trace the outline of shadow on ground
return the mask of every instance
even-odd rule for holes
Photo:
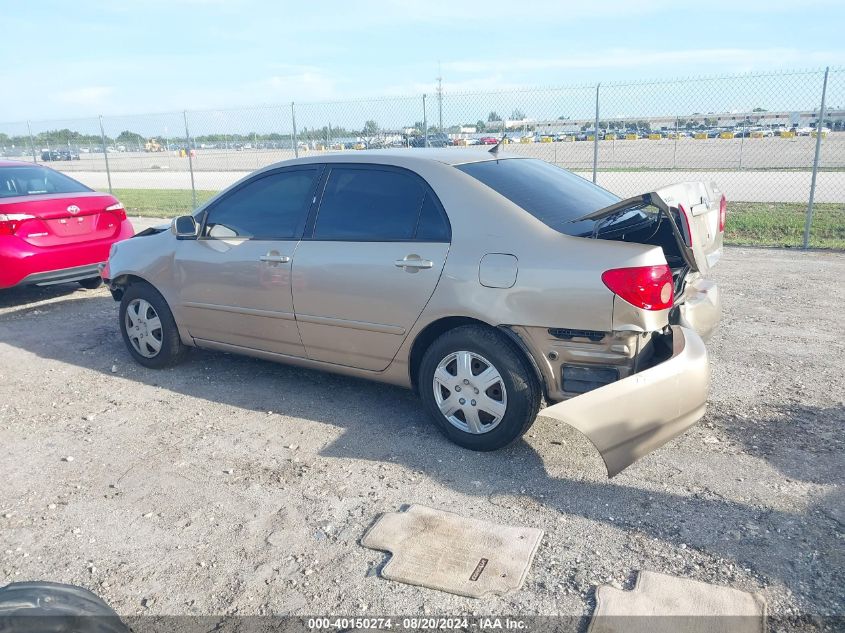
[[[83,289],[77,284],[60,284],[48,286],[26,286],[18,288],[0,289],[0,310],[6,309],[58,298],[71,295],[75,295],[79,296],[91,292]],[[28,309],[32,309],[35,307],[30,305]]]

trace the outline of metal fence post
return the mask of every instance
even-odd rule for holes
[[[593,159],[592,182],[596,184],[597,178],[598,145],[599,111],[599,102],[600,82],[596,87],[596,96],[595,119],[594,136]]]
[[[191,139],[189,131],[188,122],[187,111],[183,111],[183,115],[185,124],[185,128],[187,145],[187,150],[191,183],[192,201],[193,209],[196,209],[197,205],[197,201],[193,167],[192,154]]]
[[[99,117],[99,122],[101,133],[101,139],[103,146],[103,150],[108,183],[109,193],[112,194],[112,183],[109,164],[107,146],[103,123],[103,118],[101,114]]]
[[[813,210],[819,160],[823,132],[822,132],[825,114],[825,105],[829,71],[829,67],[826,67],[824,77],[820,108],[816,126],[816,142],[811,181],[808,205],[803,238],[803,249],[809,248],[810,233],[813,216]]]
[[[27,125],[28,129],[31,148],[32,158],[34,163],[37,163],[36,155],[33,136],[32,134],[30,122],[27,120]]]
[[[673,166],[672,164],[673,171],[677,166],[676,160],[677,152],[677,146],[679,134],[679,118],[680,117],[676,116],[675,127],[674,139],[673,154]]]
[[[427,125],[426,100],[426,94],[422,94],[423,110],[423,123],[424,147],[429,147],[429,143]]]
[[[295,158],[298,158],[298,142],[296,125],[295,110],[295,106],[294,102],[291,102],[292,126],[292,142]]]

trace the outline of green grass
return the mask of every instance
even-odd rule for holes
[[[732,244],[763,246],[785,246],[794,247],[802,245],[807,205],[800,203],[763,203],[729,202],[725,238],[725,243]],[[845,249],[845,204],[818,203],[814,207],[814,214],[810,237],[810,247],[817,248]]]
[[[170,218],[191,212],[194,207],[191,190],[162,189],[116,189],[112,192],[124,205],[129,215],[136,215],[161,218]],[[212,191],[197,190],[196,195],[198,205],[209,199],[218,192]]]
[[[729,202],[725,240],[727,244],[793,247],[801,246],[806,212],[806,204],[792,203],[761,203]],[[130,215],[167,218],[190,212],[193,207],[191,190],[143,189],[117,189],[113,192],[123,203]],[[817,248],[845,249],[845,204],[828,204],[815,204],[813,225],[811,232],[811,246]],[[197,191],[197,204],[202,203],[215,195],[215,191]]]

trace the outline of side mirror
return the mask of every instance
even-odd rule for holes
[[[177,239],[193,239],[197,237],[199,226],[195,218],[191,215],[186,215],[173,218],[171,225],[171,232],[175,235]]]

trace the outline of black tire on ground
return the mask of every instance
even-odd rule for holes
[[[119,313],[119,326],[125,345],[135,361],[144,366],[157,369],[176,365],[184,359],[188,349],[181,341],[177,327],[171,311],[162,295],[150,284],[143,282],[135,282],[126,288],[121,299]],[[137,351],[130,340],[126,324],[126,314],[129,305],[136,299],[145,300],[152,306],[159,318],[161,325],[161,347],[154,356],[146,357]]]
[[[542,389],[535,372],[521,350],[507,337],[488,326],[476,325],[467,325],[448,331],[435,340],[426,351],[421,362],[418,374],[418,391],[426,409],[439,429],[453,442],[465,448],[477,451],[490,451],[502,448],[518,440],[531,426],[536,418],[541,405]],[[500,374],[507,393],[505,413],[498,425],[484,433],[474,434],[460,429],[453,425],[440,410],[435,398],[433,384],[434,374],[440,362],[457,351],[466,351],[477,354],[488,360]]]
[[[99,288],[103,283],[101,277],[98,276],[85,279],[78,281],[79,285],[83,288],[87,289],[92,290]]]

